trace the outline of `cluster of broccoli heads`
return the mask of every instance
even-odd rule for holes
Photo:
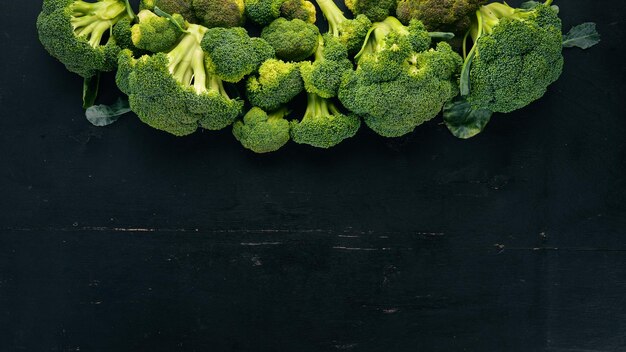
[[[563,65],[563,37],[557,8],[548,0],[544,3],[528,2],[518,9],[499,2],[487,4],[482,0],[347,0],[346,5],[356,16],[347,18],[333,0],[315,0],[317,6],[306,0],[142,0],[137,14],[126,0],[45,0],[37,24],[40,40],[51,55],[61,61],[69,70],[89,79],[102,72],[116,71],[117,86],[127,95],[130,107],[144,123],[177,136],[189,135],[199,128],[217,130],[232,126],[233,135],[246,148],[258,153],[276,151],[290,141],[328,149],[357,134],[362,122],[382,137],[399,137],[409,133],[444,110],[444,120],[454,135],[463,138],[471,137],[483,129],[493,112],[507,113],[521,108],[540,98],[561,73]],[[319,8],[329,29],[322,33],[316,25]],[[306,96],[306,108],[302,116],[293,116],[292,107],[303,104]],[[577,36],[569,40],[573,47],[579,40]],[[247,29],[260,33],[259,37],[250,35]]]

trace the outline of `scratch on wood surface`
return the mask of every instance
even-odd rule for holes
[[[276,245],[280,245],[283,243],[281,242],[243,242],[239,244],[243,246],[259,246]]]
[[[400,250],[411,250],[413,249],[409,247],[399,248],[392,248],[388,247],[374,248],[353,247],[337,246],[333,246],[332,249],[351,251],[379,251]]]

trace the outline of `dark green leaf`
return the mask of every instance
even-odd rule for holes
[[[468,139],[482,132],[490,120],[493,113],[491,111],[484,109],[473,109],[470,103],[465,99],[461,97],[457,97],[454,101],[449,102],[445,105],[443,114],[445,124],[453,135],[462,139]]]
[[[573,47],[577,47],[583,49],[587,49],[599,43],[601,40],[600,34],[596,31],[596,24],[592,22],[588,22],[573,27],[567,34],[563,36],[563,47],[568,48]]]
[[[470,51],[463,65],[460,77],[460,90],[461,96],[465,96],[469,95],[470,91],[470,76],[471,66],[476,53],[476,45]]]
[[[86,116],[87,120],[95,126],[106,126],[111,124],[117,121],[120,116],[131,111],[128,101],[124,99],[119,98],[115,103],[109,106],[107,105],[96,105],[89,107],[86,111]]]
[[[91,77],[84,79],[83,90],[83,108],[86,109],[94,104],[98,94],[100,75],[100,73],[98,73]]]

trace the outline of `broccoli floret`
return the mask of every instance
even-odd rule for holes
[[[220,79],[216,76],[208,73],[205,61],[206,56],[199,44],[208,28],[199,25],[188,24],[187,31],[176,46],[167,53],[158,53],[151,56],[145,55],[131,63],[132,70],[129,76],[129,101],[131,109],[137,114],[142,121],[155,128],[180,136],[193,133],[199,125],[206,129],[215,130],[223,128],[231,124],[242,111],[243,101],[229,98]]]
[[[360,50],[364,40],[372,24],[372,22],[364,15],[359,15],[354,19],[348,19],[339,8],[333,0],[317,0],[317,2],[328,23],[329,33],[338,38],[347,48],[349,53],[352,55],[356,54]]]
[[[133,51],[129,49],[125,49],[120,52],[118,59],[118,65],[115,78],[117,86],[124,94],[129,95],[131,94],[130,83],[130,76],[133,70],[136,61],[135,56]]]
[[[396,11],[397,18],[404,24],[408,24],[413,19],[421,20],[429,31],[443,31],[457,33],[465,33],[469,27],[472,15],[485,0],[399,0]]]
[[[315,62],[302,62],[300,66],[301,73],[307,92],[316,94],[323,98],[328,98],[335,97],[339,88],[343,74],[353,69],[352,63],[348,58],[348,54],[345,46],[335,37],[325,34],[320,40],[315,56]]]
[[[137,15],[138,23],[132,26],[131,31],[131,38],[134,45],[138,48],[154,52],[161,52],[166,51],[176,44],[182,33],[181,29],[184,27],[184,20],[181,15],[175,14],[169,19],[165,17],[161,17],[149,10],[141,10]]]
[[[314,24],[316,21],[316,9],[314,5],[310,1],[302,0],[287,0],[282,3],[280,11],[281,12],[281,16],[289,20],[296,19],[300,19],[308,23]]]
[[[318,44],[319,29],[314,25],[303,21],[299,19],[289,20],[282,18],[278,18],[262,30],[261,37],[267,41],[275,50],[277,57],[284,60],[293,61],[299,61],[304,60],[314,54],[317,48]]]
[[[258,77],[253,76],[248,79],[247,86],[247,96],[251,104],[266,110],[273,110],[290,101],[303,90],[303,84],[298,67],[298,64],[290,62],[285,62],[275,59],[269,59],[260,66]]]
[[[200,24],[210,28],[215,27],[236,27],[241,26],[245,23],[244,6],[244,0],[193,0],[192,4],[195,11],[195,15]]]
[[[148,10],[154,11],[155,7],[157,7],[163,11],[167,13],[174,14],[180,14],[187,21],[191,23],[199,23],[194,11],[192,4],[192,0],[141,0],[140,5],[141,10],[147,9]]]
[[[396,5],[396,0],[345,0],[345,4],[347,8],[351,10],[354,15],[363,14],[367,16],[371,21],[381,21],[395,11]]]
[[[132,41],[132,34],[131,30],[134,20],[129,17],[121,19],[113,28],[112,31],[112,35],[117,45],[122,49],[128,49],[132,51],[136,56],[140,56],[147,53],[145,50],[137,48]]]
[[[461,66],[462,58],[454,52],[448,43],[442,42],[437,44],[436,50],[424,48],[426,39],[417,40],[428,37],[428,32],[419,33],[406,30],[399,31],[387,22],[378,22],[372,29],[362,50],[358,55],[358,69],[345,75],[339,90],[338,97],[345,107],[364,118],[366,124],[377,133],[386,137],[398,137],[411,132],[419,125],[435,117],[441,110],[445,102],[451,99],[459,92],[453,80]],[[412,21],[414,29],[420,27]],[[419,52],[416,48],[424,49]]]
[[[245,10],[246,16],[251,20],[257,24],[263,26],[269,25],[272,21],[281,16],[281,6],[285,0],[244,0]]]
[[[329,100],[312,93],[307,93],[308,100],[307,107],[304,115],[300,121],[295,120],[290,122],[291,132],[291,139],[298,144],[306,144],[320,148],[329,148],[334,146],[346,139],[354,136],[360,127],[361,123],[359,117],[353,114],[344,114]]]
[[[243,119],[234,123],[232,132],[235,137],[244,147],[257,153],[264,153],[276,151],[286,144],[290,138],[290,124],[284,117],[289,113],[286,107],[267,113],[259,107],[254,107],[246,113]]]
[[[470,34],[475,44],[466,57],[461,78],[461,95],[467,99],[474,109],[485,109],[495,112],[507,113],[524,107],[543,96],[548,86],[559,78],[563,67],[561,22],[556,10],[550,6],[553,0],[549,0],[531,9],[516,9],[502,3],[492,3],[481,7],[477,13],[477,20],[470,30]]]
[[[120,20],[133,17],[132,11],[126,2],[122,0],[101,0],[93,3],[76,0],[44,0],[42,11],[38,17],[37,24],[39,39],[47,51],[54,57],[63,63],[69,71],[76,73],[86,78],[90,77],[101,71],[111,71],[115,69],[120,48],[111,35],[106,39],[106,34],[111,33],[112,29]]]
[[[201,43],[202,48],[207,52],[207,63],[210,72],[214,73],[221,79],[228,82],[238,82],[245,76],[257,70],[261,63],[274,56],[271,46],[263,40],[258,38],[250,38],[246,30],[240,26],[233,28],[212,28],[207,31]]]

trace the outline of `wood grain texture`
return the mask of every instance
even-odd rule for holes
[[[327,152],[291,144],[274,155],[253,155],[240,147],[228,131],[203,132],[181,139],[150,129],[130,114],[108,128],[94,128],[84,119],[80,100],[81,80],[69,73],[40,47],[33,24],[41,4],[35,0],[4,3],[9,14],[0,33],[3,50],[0,78],[0,351],[10,351],[559,351],[626,351],[626,107],[623,2],[570,0],[560,3],[566,29],[583,21],[596,21],[604,42],[589,51],[567,50],[565,73],[541,101],[513,114],[496,116],[483,134],[469,141],[455,140],[437,118],[401,140],[385,140],[364,129],[356,137]],[[102,100],[115,101],[116,91],[105,89]]]

